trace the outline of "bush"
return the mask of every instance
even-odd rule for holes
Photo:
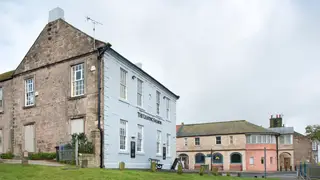
[[[13,153],[11,152],[6,152],[8,153],[4,153],[0,155],[1,159],[13,159],[14,157]]]
[[[228,173],[225,175],[230,176],[230,172],[226,172]]]
[[[156,163],[155,162],[151,162],[151,170],[152,172],[156,172]]]
[[[32,160],[52,160],[56,158],[56,153],[45,153],[41,152],[39,153],[35,153],[29,154],[29,159]]]
[[[199,175],[202,176],[203,176],[205,169],[205,167],[203,166],[200,167]]]
[[[179,162],[178,167],[177,174],[181,175],[183,172],[182,168],[182,164],[180,163]]]
[[[71,145],[68,146],[70,146],[74,149],[75,147],[76,139],[78,139],[79,146],[78,147],[78,152],[80,153],[89,154],[93,154],[94,152],[94,147],[92,142],[88,141],[88,139],[84,133],[76,134],[76,133],[72,135],[72,140]]]
[[[121,171],[125,169],[125,163],[124,162],[120,162],[119,164],[119,168]]]
[[[212,169],[212,173],[214,176],[218,176],[218,168],[217,167],[213,167]]]

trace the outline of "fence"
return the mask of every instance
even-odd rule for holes
[[[57,160],[60,161],[71,161],[75,159],[75,149],[71,147],[68,145],[60,145],[57,154],[58,152]]]
[[[299,176],[304,178],[307,179],[319,179],[320,177],[320,166],[316,164],[310,164],[304,163],[300,163],[300,165],[297,173],[298,173]]]

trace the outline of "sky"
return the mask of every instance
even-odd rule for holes
[[[320,12],[317,8],[320,2],[313,0],[308,1],[270,0],[204,0],[200,1],[190,0],[138,0],[134,1],[126,0],[79,0],[75,1],[67,0],[44,1],[38,0],[0,0],[0,72],[12,70],[16,68],[48,21],[48,11],[56,7],[61,7],[65,12],[65,20],[86,33],[92,35],[92,24],[86,21],[86,16],[104,24],[96,26],[96,38],[111,43],[114,49],[134,63],[141,62],[144,70],[181,97],[178,101],[177,108],[177,124],[184,122],[185,124],[231,120],[246,120],[261,126],[268,127],[271,114],[283,114],[285,126],[293,126],[299,133],[304,133],[306,125],[320,123],[320,59]]]

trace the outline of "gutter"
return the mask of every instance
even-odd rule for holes
[[[104,168],[104,148],[103,150],[104,142],[104,134],[103,129],[101,126],[101,75],[102,77],[101,68],[102,58],[104,54],[111,46],[111,44],[107,43],[106,45],[98,49],[98,58],[97,56],[98,64],[98,71],[97,75],[98,81],[98,108],[97,112],[98,122],[98,127],[100,134],[100,168]]]

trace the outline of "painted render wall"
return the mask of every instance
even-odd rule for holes
[[[119,168],[119,162],[125,162],[126,168],[150,168],[149,158],[155,158],[160,160],[160,163],[164,164],[164,169],[169,169],[171,166],[176,156],[176,143],[175,139],[176,133],[176,99],[144,75],[131,65],[125,61],[112,50],[110,49],[105,53],[104,60],[104,108],[104,164],[106,168]],[[134,139],[130,137],[135,137],[134,141],[136,141],[138,127],[138,124],[144,126],[143,137],[143,153],[137,154],[133,160],[130,155],[130,141]],[[171,156],[163,160],[161,147],[161,154],[157,155],[156,150],[157,129],[162,132],[161,142],[162,146],[166,141],[166,133],[171,134],[170,144],[171,148],[170,152]],[[120,119],[127,120],[127,151],[120,151],[120,134],[119,136]],[[120,99],[120,67],[127,71],[127,100]],[[143,82],[143,108],[137,107],[137,78],[140,78]],[[165,95],[171,99],[170,104],[171,108],[170,121],[165,120],[165,105],[163,97]],[[156,90],[161,91],[161,97],[160,116],[156,116]],[[162,125],[138,117],[138,112],[141,112],[147,115],[155,118],[161,121]],[[138,77],[133,79],[132,76]]]
[[[246,157],[247,171],[264,171],[264,164],[261,163],[261,158],[264,158],[264,149],[266,146],[266,167],[267,171],[277,171],[277,161],[276,144],[246,144]],[[253,164],[250,163],[250,158],[253,157]],[[272,157],[272,161],[271,159]]]

